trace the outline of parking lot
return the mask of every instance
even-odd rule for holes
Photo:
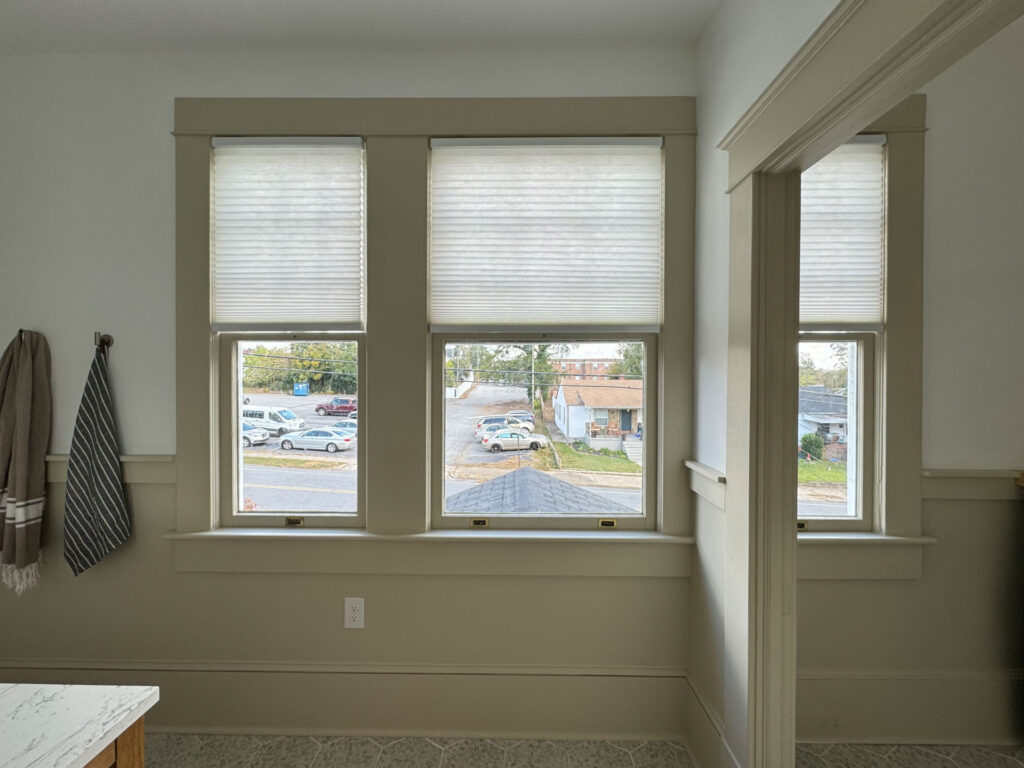
[[[244,456],[254,458],[328,462],[334,466],[310,468],[244,463],[244,497],[252,501],[257,510],[350,512],[356,510],[358,450],[333,453],[317,450],[280,450],[277,436],[271,436],[267,443],[245,449]],[[463,398],[445,400],[445,495],[449,496],[507,471],[535,464],[539,453],[527,450],[492,453],[484,449],[474,433],[479,416],[505,413],[509,410],[529,408],[524,388],[489,384],[477,384]],[[306,428],[326,427],[346,417],[340,416],[319,416],[314,412],[317,404],[328,401],[329,395],[300,396],[256,393],[247,395],[251,405],[286,407],[306,422]],[[628,506],[640,509],[640,489],[617,487],[612,483],[598,478],[583,482],[574,478],[572,482]]]

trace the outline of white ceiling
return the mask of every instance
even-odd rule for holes
[[[694,43],[720,0],[0,0],[0,52],[77,52],[286,49],[376,48],[433,49],[441,48],[534,47],[598,45],[637,46]]]

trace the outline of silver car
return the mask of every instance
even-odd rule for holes
[[[540,435],[535,435],[525,431],[507,429],[496,431],[493,435],[483,437],[482,445],[485,449],[494,452],[500,452],[504,450],[522,450],[526,449],[537,450],[548,445],[547,437]]]
[[[265,430],[243,421],[242,430],[242,443],[243,447],[248,447],[255,445],[266,443],[269,438],[269,433]]]
[[[325,450],[332,453],[341,450],[348,450],[356,446],[356,432],[348,430],[335,430],[319,428],[315,428],[300,432],[292,433],[281,439],[279,444],[281,449],[288,450],[295,448]]]
[[[358,427],[358,422],[355,420],[349,419],[345,419],[329,425],[326,429],[335,430],[357,431]]]

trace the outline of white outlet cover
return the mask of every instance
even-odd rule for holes
[[[358,629],[364,628],[364,599],[360,597],[346,597],[344,606],[345,610],[344,624],[345,628]]]

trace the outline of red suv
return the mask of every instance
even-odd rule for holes
[[[319,415],[347,415],[357,409],[357,397],[334,397],[329,402],[318,404],[314,411]]]

